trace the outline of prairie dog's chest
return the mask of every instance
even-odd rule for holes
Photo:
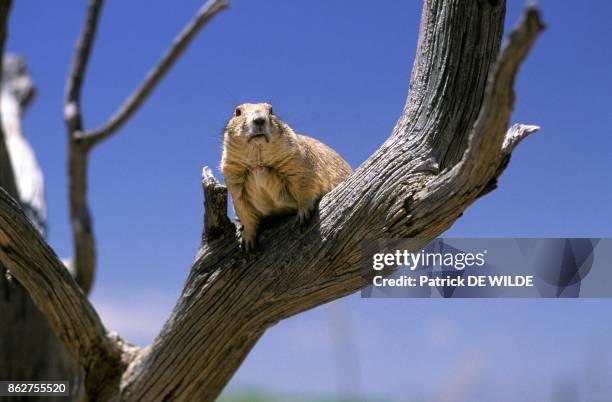
[[[287,189],[287,183],[285,178],[272,168],[265,166],[251,168],[246,178],[244,185],[248,199],[255,209],[264,215],[287,213],[297,209],[297,204]]]

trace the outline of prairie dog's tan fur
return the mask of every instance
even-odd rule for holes
[[[285,123],[273,114],[271,105],[265,103],[253,104],[245,103],[236,108],[224,131],[224,143],[221,168],[227,186],[232,196],[235,211],[243,227],[242,234],[243,247],[248,251],[254,246],[260,221],[265,216],[297,212],[297,222],[301,224],[308,220],[317,200],[336,186],[352,172],[348,163],[331,148],[312,138],[297,134]]]

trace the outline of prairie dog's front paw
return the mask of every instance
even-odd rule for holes
[[[256,236],[256,234],[249,232],[247,232],[243,230],[241,234],[240,243],[242,249],[246,254],[250,253],[254,251],[257,245]]]
[[[305,207],[298,209],[298,210],[295,222],[295,226],[303,226],[305,225],[311,220],[314,209],[314,203],[310,203]]]

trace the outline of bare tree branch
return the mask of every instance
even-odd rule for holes
[[[23,114],[31,102],[36,92],[35,87],[26,62],[24,58],[16,55],[5,54],[2,68],[3,72],[0,103],[2,127],[5,135],[5,143],[9,154],[17,188],[19,202],[26,213],[43,235],[46,233],[47,213],[45,197],[44,177],[33,149],[23,132],[21,121]]]
[[[64,110],[64,115],[69,137],[68,166],[70,216],[73,238],[74,259],[69,265],[74,267],[76,280],[87,295],[91,289],[94,281],[96,260],[96,245],[91,215],[87,199],[87,172],[89,153],[94,145],[111,135],[132,116],[184,51],[201,28],[216,14],[228,6],[227,0],[209,0],[198,12],[195,17],[182,31],[162,58],[157,66],[151,71],[142,84],[127,100],[124,104],[105,126],[88,134],[84,134],[81,112],[80,97],[87,66],[96,32],[103,0],[90,0],[84,24],[77,43],[71,69],[67,81]]]
[[[64,116],[69,138],[68,151],[68,185],[71,227],[72,228],[74,257],[70,264],[74,269],[75,279],[86,294],[90,292],[94,279],[96,254],[95,239],[93,231],[91,215],[87,201],[87,170],[89,149],[77,138],[77,134],[83,129],[80,100],[86,69],[97,29],[101,9],[103,4],[103,0],[90,0],[82,30],[76,45],[74,57],[68,78],[66,88],[64,111]]]
[[[445,231],[502,171],[503,154],[502,143],[512,105],[506,97],[484,96],[485,86],[479,94],[473,91],[490,70],[506,72],[489,81],[487,93],[510,89],[518,66],[539,32],[531,28],[538,11],[530,9],[516,31],[526,40],[516,40],[515,32],[494,66],[504,17],[504,3],[439,1],[425,2],[417,55],[408,103],[390,138],[345,182],[321,200],[318,218],[306,232],[298,233],[287,224],[262,233],[263,252],[251,258],[244,258],[235,241],[229,240],[206,244],[200,249],[182,294],[170,318],[155,341],[130,364],[123,379],[122,396],[126,400],[175,399],[214,400],[253,345],[266,329],[282,319],[351,293],[365,285],[360,273],[361,241],[387,237],[414,237],[423,245]],[[475,53],[485,58],[468,74],[464,71],[467,81],[449,83],[462,67],[458,60],[471,60]],[[475,122],[478,115],[487,115],[491,110],[501,114],[493,126]],[[471,155],[479,164],[461,162],[445,167],[452,159],[451,155]],[[522,137],[534,129],[521,126],[509,130],[509,135]],[[472,147],[483,146],[480,138],[486,136],[489,144],[475,155]],[[453,96],[439,96],[450,86],[455,86]],[[461,35],[448,34],[472,26]],[[466,132],[446,131],[463,127]],[[463,141],[452,140],[455,136],[467,139]],[[504,126],[502,133],[493,131]],[[445,151],[443,144],[454,149]]]
[[[519,67],[524,60],[538,35],[544,28],[537,9],[533,6],[528,9],[515,29],[511,32],[489,77],[482,108],[471,135],[471,145],[469,151],[464,156],[464,162],[473,163],[477,168],[479,163],[491,161],[490,154],[501,156],[503,150],[515,145],[526,135],[537,130],[537,126],[515,126],[506,132],[514,105],[514,81]]]
[[[72,125],[70,133],[83,129],[80,117],[80,99],[87,66],[91,52],[93,42],[94,42],[101,10],[103,4],[103,0],[90,0],[89,3],[84,24],[75,49],[75,54],[69,74],[66,87],[65,100],[65,108],[64,112],[66,122]]]
[[[504,141],[502,145],[502,154],[506,155],[511,153],[518,144],[529,135],[533,133],[538,131],[541,127],[534,125],[514,124],[507,132],[505,136]]]
[[[208,22],[219,12],[226,8],[229,4],[227,0],[209,0],[202,6],[193,19],[189,22],[175,39],[172,45],[162,57],[158,63],[149,73],[143,82],[127,99],[115,113],[103,126],[88,132],[79,134],[79,137],[85,139],[87,143],[91,146],[95,145],[107,138],[117,131],[138,109],[172,66],[182,54],[203,26]]]
[[[221,185],[214,177],[210,168],[204,166],[202,174],[202,183],[203,187],[205,204],[204,221],[204,230],[202,240],[202,245],[206,242],[210,242],[220,237],[229,237],[235,235],[236,228],[227,215],[228,191],[226,187]]]
[[[506,131],[514,105],[514,81],[519,67],[524,60],[538,35],[544,28],[537,8],[530,6],[518,25],[511,33],[488,79],[488,84],[480,114],[475,124],[470,138],[471,144],[469,149],[464,155],[461,168],[467,181],[474,173],[469,170],[481,171],[483,175],[491,177],[482,190],[480,196],[488,193],[497,187],[497,179],[509,163],[511,151],[525,138],[530,134],[539,130],[539,126],[516,124]]]
[[[46,317],[55,333],[85,370],[89,397],[93,400],[98,393],[123,370],[125,356],[133,351],[116,336],[107,333],[93,306],[52,250],[45,242],[19,206],[6,192],[0,189],[0,260],[28,291],[35,304]]]
[[[522,125],[507,129],[513,102],[512,85],[519,66],[541,29],[537,9],[529,9],[498,58],[505,12],[505,1],[425,0],[416,57],[407,103],[391,135],[379,149],[339,186],[323,198],[312,223],[304,232],[296,231],[288,221],[261,234],[262,252],[247,258],[241,252],[235,237],[206,234],[183,290],[172,314],[153,343],[144,349],[130,354],[118,341],[108,346],[109,338],[90,312],[85,313],[87,324],[80,328],[82,318],[69,311],[64,319],[72,323],[58,323],[58,311],[69,310],[61,301],[66,298],[86,303],[67,273],[57,274],[59,262],[6,195],[0,197],[0,262],[10,264],[28,284],[28,290],[35,293],[43,311],[70,348],[83,355],[90,349],[79,344],[100,343],[111,361],[121,370],[127,365],[120,381],[107,385],[100,400],[188,400],[213,401],[266,329],[283,319],[351,293],[366,285],[360,274],[361,242],[393,237],[411,237],[417,240],[415,248],[428,242],[448,229],[471,203],[483,194],[503,171],[514,146],[536,128]],[[219,197],[208,205],[214,216],[204,218],[210,228],[224,227],[225,218],[219,216],[226,203],[222,187],[205,171],[204,187],[209,199]],[[108,363],[91,364],[91,359],[83,359],[91,376],[108,379]],[[65,328],[84,330],[87,335],[74,341],[73,329],[67,337]],[[101,396],[103,391],[90,384],[94,396]]]
[[[14,197],[18,198],[18,196],[13,169],[11,163],[10,156],[7,149],[5,141],[5,135],[3,127],[0,124],[0,187],[4,188],[6,191]],[[8,0],[0,2],[0,82],[2,79],[2,70],[4,50],[4,46],[6,38],[7,25],[10,9],[12,4],[12,0]]]
[[[15,379],[44,380],[55,378],[69,379],[73,385],[70,393],[75,399],[79,397],[80,370],[66,351],[63,345],[55,336],[45,316],[41,314],[28,293],[0,261],[0,315],[2,322],[0,329],[0,379]],[[42,185],[40,173],[31,168],[38,164],[35,158],[26,142],[21,136],[20,119],[22,109],[28,105],[34,93],[34,86],[25,66],[25,62],[17,57],[4,58],[4,45],[7,34],[8,16],[12,1],[0,1],[0,68],[2,99],[0,134],[0,191],[6,190],[11,197],[24,203],[30,212],[38,212],[29,216],[40,225],[38,229],[44,232],[45,223],[44,208],[44,200],[41,193],[36,194]],[[20,180],[22,184],[31,181],[27,186],[19,186]],[[12,168],[17,157],[17,169]],[[18,148],[19,154],[11,154]]]

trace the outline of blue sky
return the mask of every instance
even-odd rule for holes
[[[99,268],[93,298],[108,326],[140,345],[154,337],[179,293],[198,245],[202,221],[201,166],[219,166],[222,128],[237,103],[267,100],[296,131],[318,137],[341,153],[356,168],[386,139],[404,104],[415,50],[421,6],[420,1],[237,1],[205,28],[145,105],[117,135],[92,153],[89,188],[99,251]],[[415,397],[425,400],[490,400],[497,390],[510,390],[524,401],[549,401],[552,384],[570,376],[580,383],[593,348],[601,355],[612,327],[608,319],[612,304],[606,301],[556,301],[364,300],[353,296],[279,324],[267,333],[229,385],[233,389],[250,386],[289,392],[313,392],[335,396],[356,385],[358,375],[346,376],[335,368],[344,355],[359,363],[364,393],[394,398]],[[612,144],[612,27],[609,23],[612,5],[603,1],[564,2],[545,0],[540,2],[547,28],[519,73],[514,121],[540,125],[543,129],[519,146],[496,191],[476,202],[447,234],[454,236],[610,236],[612,193],[609,176]],[[35,149],[45,173],[51,243],[60,256],[71,255],[66,196],[66,135],[61,114],[65,78],[85,9],[85,1],[65,3],[16,1],[13,6],[7,50],[26,56],[39,93],[24,119],[24,130]],[[84,89],[83,104],[85,127],[92,128],[104,122],[139,82],[202,2],[193,0],[177,2],[109,0],[105,6]],[[332,328],[338,316],[342,316],[354,349],[338,352]],[[509,0],[506,25],[512,26],[520,14],[523,2]],[[463,388],[464,399],[445,399],[440,383]],[[610,374],[611,353],[605,359]]]

